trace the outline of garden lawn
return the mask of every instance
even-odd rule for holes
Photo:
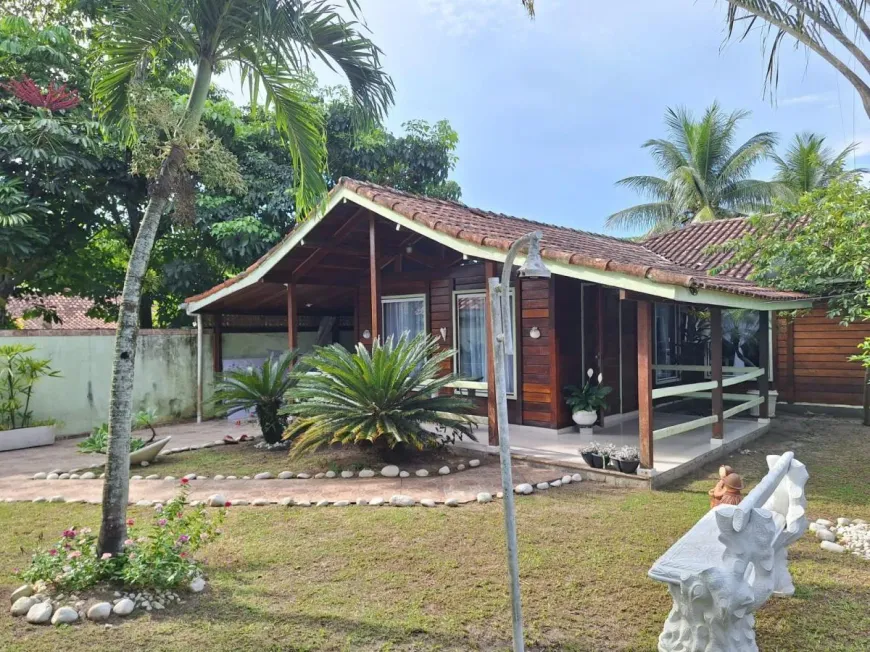
[[[140,614],[109,630],[91,623],[61,629],[28,626],[7,614],[0,630],[1,650],[87,649],[94,652],[127,649],[172,650],[508,650],[510,623],[500,503],[457,508],[230,508],[222,539],[204,550],[210,582],[208,591],[163,614]],[[527,642],[531,650],[655,650],[656,640],[671,603],[665,587],[645,577],[650,564],[705,513],[716,469],[713,465],[676,487],[660,492],[615,490],[585,482],[517,500],[521,571]],[[792,598],[771,600],[757,615],[758,643],[763,652],[848,651],[870,650],[870,562],[822,551],[809,535],[791,548],[791,565],[798,593]],[[734,454],[728,461],[754,485],[766,469],[764,454],[791,449],[809,467],[810,518],[847,516],[870,519],[870,430],[851,422],[820,419],[777,418],[769,435],[751,444],[751,455]],[[64,526],[98,524],[98,510],[90,505],[0,505],[0,576],[4,600],[17,583],[11,569],[27,564],[27,553],[41,536],[52,541]]]
[[[437,469],[447,464],[454,470],[459,463],[468,465],[468,461],[476,457],[485,461],[488,456],[455,454],[445,449],[432,450],[421,452],[412,451],[400,461],[390,462],[384,461],[375,451],[341,447],[315,451],[295,460],[290,458],[287,451],[258,449],[251,441],[234,445],[226,445],[186,452],[182,452],[160,457],[146,469],[134,469],[133,473],[142,475],[156,473],[178,477],[191,473],[212,477],[217,474],[241,476],[252,476],[261,472],[270,472],[275,475],[282,471],[305,472],[313,475],[319,472],[350,470],[356,472],[366,468],[378,471],[388,464],[394,463],[411,472],[418,469],[426,469],[432,474],[437,474]]]

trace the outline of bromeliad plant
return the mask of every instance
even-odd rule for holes
[[[451,350],[442,350],[434,337],[422,334],[412,339],[403,334],[397,341],[390,337],[384,343],[374,341],[371,353],[360,343],[354,354],[339,345],[318,348],[304,360],[311,371],[300,376],[292,400],[282,411],[294,418],[283,436],[295,440],[290,454],[295,457],[329,444],[360,444],[367,441],[383,452],[397,448],[422,450],[462,436],[474,439],[471,401],[451,394],[441,395],[440,390],[459,378],[451,373],[443,374],[442,364],[453,356]]]
[[[104,423],[93,429],[92,433],[86,438],[77,444],[78,451],[85,453],[100,453],[105,454],[107,451],[109,431],[108,423]],[[136,413],[133,417],[133,428],[136,429],[147,427],[151,430],[152,436],[147,442],[140,438],[131,438],[130,447],[131,452],[137,451],[153,441],[156,437],[156,431],[154,430],[153,423],[156,417],[154,412],[147,410],[143,410]]]
[[[223,416],[239,410],[255,410],[265,441],[272,444],[280,441],[286,425],[286,419],[279,412],[284,400],[284,396],[296,385],[300,375],[289,373],[298,357],[298,353],[292,349],[278,357],[269,358],[258,368],[250,367],[246,369],[226,372],[218,379],[212,399],[217,406],[219,415]]]
[[[569,385],[564,388],[565,398],[565,402],[571,409],[573,413],[584,411],[589,411],[594,412],[601,408],[605,407],[607,403],[606,398],[612,391],[611,387],[603,385],[603,374],[599,373],[597,379],[597,383],[593,384],[593,380],[594,370],[591,368],[587,370],[587,380],[581,388],[575,385]]]
[[[137,526],[134,519],[127,519],[128,537],[120,554],[98,554],[97,538],[90,528],[71,527],[64,531],[60,540],[50,548],[34,554],[30,565],[20,573],[21,578],[31,584],[43,581],[57,591],[80,591],[105,583],[132,588],[148,588],[165,589],[178,587],[203,574],[201,564],[193,556],[204,545],[221,534],[219,528],[225,514],[225,509],[210,517],[203,505],[193,507],[187,504],[188,482],[182,479],[180,493],[165,505],[156,507],[150,525]]]
[[[27,428],[34,425],[30,406],[35,384],[42,378],[60,377],[60,372],[51,369],[50,360],[38,359],[27,354],[34,351],[36,347],[16,344],[0,346],[0,430],[5,429]]]

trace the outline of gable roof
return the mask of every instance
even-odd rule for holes
[[[661,285],[682,288],[693,295],[699,290],[708,290],[773,302],[806,302],[809,298],[802,293],[781,291],[759,286],[739,276],[710,276],[705,269],[697,269],[676,261],[643,243],[557,226],[469,207],[458,202],[420,196],[378,185],[342,177],[330,193],[325,209],[298,225],[276,246],[242,273],[203,293],[187,299],[188,312],[193,313],[204,307],[210,297],[264,273],[289,251],[341,200],[353,201],[390,219],[403,222],[408,226],[459,250],[473,247],[475,257],[498,260],[516,239],[532,230],[542,231],[541,254],[545,261],[556,263],[551,271],[568,275],[569,268],[602,272],[590,280],[621,287],[618,278],[631,277]]]
[[[9,298],[7,305],[7,310],[12,317],[20,321],[20,328],[24,330],[75,330],[114,329],[117,325],[85,315],[94,305],[90,299],[76,296],[48,295],[39,297],[31,296],[19,298]],[[24,320],[22,316],[27,310],[36,306],[43,306],[56,312],[61,319],[61,323],[47,323],[40,317]]]

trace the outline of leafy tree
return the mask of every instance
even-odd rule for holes
[[[845,323],[870,319],[870,190],[861,185],[857,179],[834,179],[828,186],[801,195],[796,201],[776,203],[776,213],[751,217],[749,222],[753,231],[741,239],[728,244],[721,248],[735,252],[727,266],[750,262],[754,265],[752,278],[768,286],[789,290],[803,291],[817,297],[827,297],[829,316],[838,317]],[[868,369],[866,381],[870,381],[870,343],[864,343],[865,355],[860,358]],[[870,410],[865,399],[865,424],[870,426]]]
[[[852,143],[835,155],[833,151],[825,146],[825,137],[812,133],[795,134],[795,136],[782,157],[775,154],[771,156],[777,168],[774,180],[790,192],[793,200],[802,194],[829,185],[833,180],[848,177],[860,176],[865,169],[846,170],[847,157],[857,149],[857,143]]]
[[[374,341],[371,353],[360,343],[353,354],[339,345],[318,348],[303,359],[307,369],[317,373],[302,373],[283,413],[295,416],[285,432],[285,438],[295,439],[291,455],[298,456],[330,444],[371,444],[383,452],[397,447],[421,450],[435,445],[444,437],[467,436],[473,439],[474,420],[469,416],[473,407],[470,401],[451,394],[440,395],[439,391],[458,378],[452,374],[443,374],[442,363],[453,355],[451,351],[440,349],[437,339],[425,333],[410,340],[405,334],[395,341],[391,336],[385,343]],[[444,434],[439,434],[426,427],[433,424]]]
[[[764,86],[772,92],[777,87],[779,71],[779,53],[784,43],[793,38],[796,47],[802,46],[818,55],[848,80],[858,92],[866,112],[870,117],[870,86],[865,80],[870,73],[870,59],[864,49],[863,43],[870,39],[870,26],[865,18],[867,6],[866,0],[727,0],[728,37],[743,40],[752,33],[757,24],[761,25],[762,46],[769,52]]]
[[[642,228],[659,231],[675,228],[691,221],[704,221],[733,216],[769,207],[771,198],[780,192],[775,184],[750,178],[751,172],[756,163],[770,156],[777,141],[776,135],[770,132],[759,133],[735,148],[736,130],[741,121],[750,114],[746,111],[723,112],[718,103],[714,103],[705,112],[701,120],[696,120],[686,108],[668,109],[665,118],[669,139],[652,139],[643,144],[665,176],[635,176],[622,179],[617,183],[649,197],[652,201],[617,212],[607,218],[606,225],[613,228]]]
[[[261,90],[273,108],[277,129],[288,148],[294,166],[297,209],[302,212],[316,203],[324,190],[323,170],[326,156],[322,116],[303,91],[299,76],[312,56],[340,69],[349,81],[356,104],[365,114],[380,117],[392,101],[392,83],[380,67],[378,48],[338,13],[336,6],[325,2],[282,2],[275,0],[143,0],[133,3],[118,3],[101,19],[97,36],[101,54],[93,88],[101,115],[108,122],[122,125],[135,141],[137,109],[149,107],[147,96],[139,97],[141,73],[157,60],[170,59],[178,66],[192,65],[196,73],[185,106],[170,116],[156,114],[151,134],[164,133],[164,142],[153,142],[137,165],[150,174],[149,199],[131,253],[121,298],[109,413],[110,435],[99,546],[101,552],[120,552],[124,540],[129,471],[128,462],[138,303],[161,218],[173,200],[178,204],[192,188],[189,175],[210,160],[197,157],[214,143],[201,121],[215,68],[231,63],[240,67],[242,78],[250,82],[252,103],[259,101]],[[357,10],[356,0],[346,2],[352,14]]]

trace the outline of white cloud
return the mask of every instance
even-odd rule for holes
[[[424,0],[421,5],[424,13],[434,16],[436,26],[452,37],[467,37],[486,30],[495,30],[503,26],[508,19],[526,15],[520,0],[476,0],[472,2],[467,0]]]
[[[827,93],[822,93],[820,94],[810,94],[786,98],[777,102],[781,106],[788,106],[810,104],[819,104],[831,101],[831,94]]]

